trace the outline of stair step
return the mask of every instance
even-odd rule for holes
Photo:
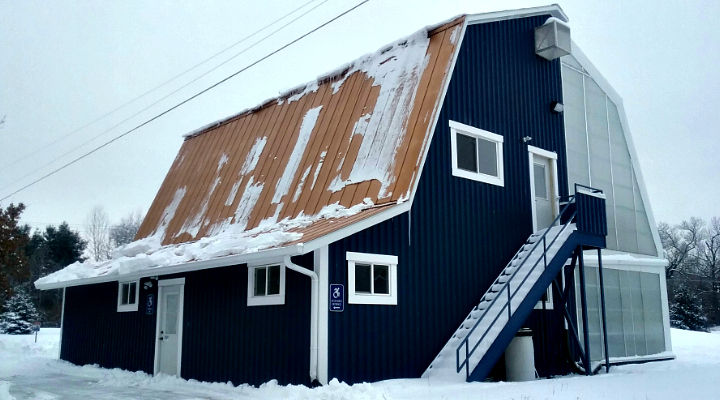
[[[575,229],[572,225],[559,236],[555,243],[550,247],[550,242],[565,228],[558,226],[537,232],[531,235],[482,297],[480,301],[469,313],[426,371],[422,377],[465,380],[465,370],[458,373],[456,367],[458,346],[465,342],[470,349],[476,349],[468,361],[470,372],[482,362],[502,331],[513,318],[519,307],[545,270],[545,264],[542,253],[546,253],[548,264],[556,257],[558,251]],[[547,243],[549,247],[545,249],[542,243],[536,245],[548,229]],[[508,310],[507,291],[508,285],[514,293]]]

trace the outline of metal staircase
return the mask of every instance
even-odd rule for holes
[[[516,333],[520,329],[532,310],[568,260],[579,247],[605,248],[605,236],[607,232],[605,214],[605,202],[601,191],[594,189],[589,190],[576,187],[576,194],[570,197],[559,215],[550,227],[531,235],[484,294],[478,305],[474,307],[425,372],[422,377],[449,380],[479,381],[485,379]]]

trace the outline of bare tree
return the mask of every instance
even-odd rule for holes
[[[139,210],[135,210],[122,219],[118,224],[115,224],[110,227],[110,240],[114,248],[124,245],[133,241],[142,221],[142,212]]]
[[[688,221],[683,221],[680,225],[672,226],[666,223],[661,222],[658,227],[661,242],[666,254],[665,255],[668,262],[666,269],[666,275],[667,279],[671,279],[678,273],[682,273],[687,265],[695,255],[695,251],[701,238],[704,222],[700,219],[696,218],[692,218]]]
[[[703,312],[708,321],[712,324],[720,324],[720,218],[715,217],[707,224],[699,218],[693,218],[678,225],[672,226],[662,222],[659,226],[660,236],[669,265],[666,270],[669,291],[675,292],[679,288],[686,288],[690,295],[694,296],[701,300]]]
[[[93,208],[86,221],[86,235],[88,244],[87,248],[93,260],[100,261],[108,259],[111,249],[109,230],[109,218],[103,207],[98,205]]]

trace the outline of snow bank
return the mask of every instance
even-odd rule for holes
[[[315,388],[291,385],[281,386],[274,380],[255,388],[249,385],[235,386],[229,383],[206,383],[164,375],[152,376],[144,373],[86,366],[80,367],[56,360],[57,354],[37,350],[34,354],[28,351],[32,346],[32,335],[14,337],[0,334],[0,399],[28,399],[43,398],[74,399],[78,398],[147,399],[306,399],[337,400],[364,399],[401,400],[482,399],[621,400],[651,399],[656,400],[699,399],[715,399],[720,391],[720,359],[715,355],[720,354],[720,335],[671,329],[677,360],[610,368],[610,373],[589,377],[573,375],[551,379],[512,383],[447,383],[421,379],[401,379],[351,385],[333,380],[326,386]],[[59,330],[43,329],[37,344],[46,349],[57,349]]]
[[[162,246],[161,236],[157,234],[131,243],[114,251],[109,261],[74,263],[59,271],[37,280],[35,285],[44,285],[97,277],[120,276],[143,271],[151,271],[158,268],[234,255],[245,254],[278,247],[301,238],[302,234],[292,230],[306,227],[318,220],[352,216],[374,205],[369,198],[362,203],[346,209],[337,203],[324,207],[318,214],[311,216],[300,215],[293,219],[286,218],[279,222],[273,220],[261,222],[257,228],[245,232],[243,224],[228,224],[216,235],[203,238],[197,241],[174,245]]]

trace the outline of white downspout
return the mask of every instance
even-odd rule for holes
[[[319,279],[317,274],[313,271],[292,263],[290,256],[285,256],[284,260],[284,264],[287,268],[307,276],[311,277],[311,311],[310,364],[310,376],[311,382],[317,380],[318,376],[318,342],[319,288]]]

